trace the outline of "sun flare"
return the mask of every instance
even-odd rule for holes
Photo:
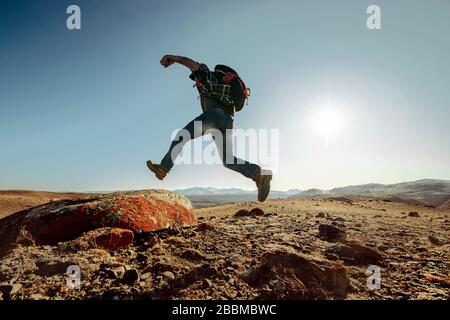
[[[315,133],[324,138],[328,141],[338,135],[342,129],[344,121],[342,114],[338,110],[330,107],[326,107],[318,110],[312,115],[311,121],[312,127]]]

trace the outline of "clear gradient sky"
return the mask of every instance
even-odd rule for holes
[[[0,189],[72,190],[77,191],[158,188],[170,189],[197,186],[254,188],[253,182],[220,166],[183,165],[175,167],[164,182],[159,182],[146,170],[146,159],[160,160],[167,150],[172,131],[183,126],[200,113],[196,92],[188,78],[189,72],[179,65],[164,70],[159,64],[160,57],[167,53],[185,55],[212,66],[220,62],[235,67],[253,90],[250,104],[234,119],[237,128],[264,128],[280,130],[280,168],[273,180],[273,189],[329,187],[372,182],[390,183],[425,178],[450,179],[450,0],[417,1],[347,0],[343,1],[259,0],[166,0],[162,1],[126,0],[78,0],[64,1],[7,0],[0,2]],[[311,128],[309,120],[314,113],[330,103],[343,119],[342,128],[327,142]],[[82,14],[82,30],[70,32],[66,27],[66,7],[71,4],[80,5]],[[366,9],[371,3],[381,6],[382,30],[369,31],[366,26]]]

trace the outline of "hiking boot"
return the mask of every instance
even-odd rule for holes
[[[150,160],[147,161],[147,166],[155,175],[159,180],[163,180],[166,175],[168,172],[165,168],[158,164],[155,164]]]
[[[256,174],[254,178],[253,179],[255,182],[257,186],[258,192],[258,201],[263,202],[266,200],[269,194],[270,190],[270,182],[272,179],[272,172],[269,170],[264,170],[260,169]]]

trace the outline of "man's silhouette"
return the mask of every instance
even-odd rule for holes
[[[183,131],[189,133],[189,140],[184,134],[181,138],[178,134],[160,164],[156,164],[149,160],[147,163],[148,168],[155,174],[158,179],[163,180],[166,175],[172,168],[175,160],[185,143],[192,139],[202,136],[207,130],[212,129],[218,130],[221,133],[222,139],[214,139],[218,148],[220,156],[225,167],[240,173],[246,177],[255,181],[258,191],[258,201],[265,201],[270,191],[270,182],[272,178],[272,173],[268,170],[262,170],[260,166],[237,158],[233,156],[233,143],[232,138],[233,120],[238,98],[233,94],[232,90],[237,90],[228,84],[229,79],[237,79],[243,90],[247,90],[234,70],[226,66],[216,66],[215,71],[210,71],[206,64],[201,64],[189,58],[185,57],[170,55],[166,55],[161,59],[160,63],[166,68],[175,63],[178,63],[185,66],[191,70],[190,78],[196,82],[195,86],[199,89],[201,105],[203,113],[185,126]],[[197,121],[201,122],[201,131],[194,130],[194,123]]]

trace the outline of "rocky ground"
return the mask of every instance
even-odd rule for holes
[[[450,285],[449,270],[450,244],[449,240],[450,212],[435,208],[364,199],[354,201],[317,199],[313,200],[271,200],[264,203],[246,203],[195,210],[198,220],[195,226],[137,234],[131,246],[116,250],[107,250],[94,246],[82,247],[74,240],[51,245],[17,245],[0,257],[0,294],[3,299],[400,299],[450,299]],[[81,282],[79,290],[67,287],[67,268],[70,264],[80,266]],[[367,284],[369,264],[380,266],[381,289],[369,290]],[[257,207],[262,210],[245,211]]]

